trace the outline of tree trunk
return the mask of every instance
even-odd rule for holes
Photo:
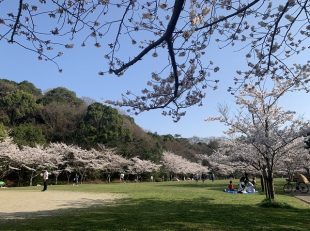
[[[30,186],[33,186],[33,180],[34,176],[33,175],[33,171],[31,172],[30,181]]]
[[[264,184],[266,199],[270,200],[274,200],[275,196],[274,183],[273,178],[273,174],[271,170],[264,169],[263,172]]]
[[[22,186],[21,185],[21,175],[19,170],[18,172],[18,187]]]
[[[70,179],[71,173],[69,172],[66,173],[67,179],[67,184],[71,183],[70,182]]]
[[[269,195],[270,199],[274,200],[275,198],[275,191],[274,187],[273,174],[271,170],[268,170],[268,175],[267,173],[268,179],[268,187]]]
[[[85,176],[86,178],[85,172],[79,172],[80,177],[81,175],[80,184],[84,184],[83,183],[85,180]]]
[[[260,176],[261,186],[262,193],[263,192],[265,192],[265,183],[264,178],[262,173]]]

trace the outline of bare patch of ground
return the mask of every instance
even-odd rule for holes
[[[310,195],[308,194],[309,195],[305,194],[307,195],[303,194],[298,194],[300,195],[296,195],[295,197],[309,204],[310,204]]]
[[[0,218],[13,218],[22,217],[33,214],[40,215],[46,215],[50,214],[54,211],[57,211],[65,209],[78,208],[84,208],[97,205],[103,205],[114,200],[123,198],[124,196],[118,194],[106,193],[91,193],[81,192],[59,191],[47,191],[43,192],[39,191],[23,191],[4,190],[0,189]]]

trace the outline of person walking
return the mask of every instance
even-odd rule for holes
[[[45,170],[43,174],[44,187],[42,191],[46,191],[47,190],[47,186],[48,176],[49,174],[47,170]]]

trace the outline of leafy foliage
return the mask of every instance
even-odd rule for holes
[[[87,109],[86,113],[80,126],[80,135],[82,144],[87,147],[95,147],[98,143],[107,144],[112,144],[117,142],[124,141],[129,138],[127,135],[126,131],[123,127],[123,121],[121,116],[116,110],[102,104],[98,103],[94,103],[89,105]]]
[[[15,127],[14,127],[10,133],[10,134],[13,138],[14,142],[19,146],[27,146],[34,147],[37,145],[46,143],[46,140],[40,128],[35,126],[31,124],[21,124]]]
[[[83,101],[81,99],[77,98],[76,94],[74,92],[62,87],[58,87],[58,88],[53,89],[45,93],[43,97],[38,101],[44,105],[45,105],[49,104],[53,102],[60,103],[65,103],[71,105],[79,105],[83,104]]]
[[[42,107],[40,115],[42,122],[44,125],[44,131],[46,136],[49,141],[54,142],[66,142],[71,143],[76,141],[75,138],[78,126],[82,119],[85,113],[86,107],[84,104],[80,105],[73,105],[69,103],[52,101]]]
[[[38,109],[38,105],[34,96],[30,93],[21,90],[18,90],[11,92],[4,96],[1,101],[2,101],[1,104],[9,119],[10,126],[11,125],[13,125],[21,123],[34,118],[34,116]]]

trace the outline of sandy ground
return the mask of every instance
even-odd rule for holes
[[[294,196],[301,200],[309,204],[310,204],[310,195],[308,194],[309,195],[302,194],[300,195]]]
[[[80,192],[58,191],[47,191],[43,192],[39,191],[14,191],[10,190],[0,189],[0,218],[12,218],[29,216],[36,215],[46,215],[50,214],[54,211],[60,211],[64,209],[77,208],[82,208],[99,205],[100,206],[117,199],[123,198],[124,196],[116,194],[106,193],[86,193]]]

